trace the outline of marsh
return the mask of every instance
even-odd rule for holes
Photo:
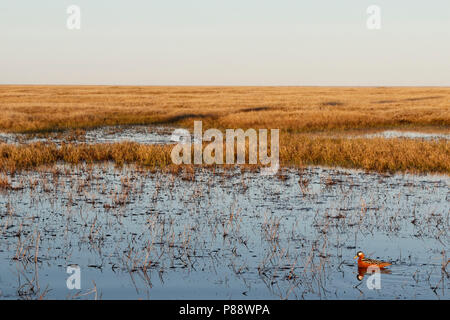
[[[133,166],[120,167],[109,165],[62,165],[8,176],[10,186],[3,189],[0,198],[1,213],[0,236],[0,291],[3,299],[23,298],[132,299],[136,298],[157,299],[314,299],[382,299],[413,298],[436,299],[448,298],[448,276],[446,252],[449,226],[449,177],[436,175],[385,175],[360,171],[317,168],[283,170],[279,176],[263,177],[257,172],[244,170],[196,169],[187,180],[185,171],[175,174],[146,170]],[[392,261],[391,274],[381,274],[381,290],[369,290],[363,281],[358,280],[358,269],[352,257],[360,249]],[[66,266],[74,264],[81,268],[81,290],[68,290],[66,286]]]

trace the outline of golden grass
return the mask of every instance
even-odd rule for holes
[[[406,139],[394,139],[374,138],[370,139],[360,138],[355,139],[339,138],[323,138],[319,137],[313,138],[307,135],[296,137],[292,134],[284,139],[285,146],[281,145],[280,156],[283,165],[310,165],[337,166],[347,168],[356,168],[381,172],[404,172],[425,173],[429,172],[450,174],[450,144],[447,140],[433,141],[425,141]]]
[[[162,167],[171,164],[170,153],[171,146],[142,145],[135,143],[124,142],[126,143],[88,145],[84,144],[79,145],[71,144],[65,144],[59,147],[55,144],[51,144],[35,143],[27,145],[16,145],[0,144],[0,170],[6,172],[15,173],[17,170],[30,169],[45,165],[52,165],[61,162],[73,164],[101,162],[111,161],[119,165],[127,163],[137,163],[144,166],[155,167]]]
[[[322,165],[392,172],[396,171],[450,173],[449,141],[426,141],[403,139],[361,138],[347,139],[342,135],[366,132],[381,128],[435,131],[450,133],[450,88],[377,88],[273,87],[130,87],[98,86],[0,86],[0,131],[37,133],[71,129],[90,128],[108,125],[151,124],[192,127],[194,120],[202,120],[204,130],[209,127],[224,128],[277,128],[281,129],[280,144],[280,159],[283,166]],[[24,146],[0,145],[0,170],[11,172],[59,162],[71,163],[112,161],[118,164],[131,163],[152,167],[165,167],[171,165],[170,154],[171,146],[147,146],[129,143],[90,145],[65,144],[60,149],[55,145],[36,144]]]
[[[450,88],[353,88],[347,87],[337,88],[315,87],[130,87],[84,86],[0,86],[0,130],[14,132],[40,132],[123,124],[167,124],[191,127],[194,119],[202,119],[205,127],[232,128],[278,128],[288,132],[308,132],[338,130],[397,127],[432,127],[448,130],[450,126]]]
[[[347,168],[357,168],[370,171],[387,172],[441,173],[448,174],[450,170],[450,145],[446,140],[434,141],[421,141],[377,138],[373,139],[352,139],[312,137],[305,134],[295,138],[287,137],[286,144],[280,148],[281,165],[289,167],[300,167],[310,165],[337,166]],[[21,170],[30,169],[45,165],[52,165],[59,162],[74,164],[112,161],[118,165],[129,164],[135,164],[151,168],[165,168],[172,171],[179,172],[179,166],[173,165],[170,156],[172,146],[143,145],[135,143],[125,142],[123,143],[88,145],[63,144],[60,148],[54,144],[35,143],[28,145],[0,145],[0,171],[11,173]]]

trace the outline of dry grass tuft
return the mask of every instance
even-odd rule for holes
[[[0,190],[7,190],[11,188],[11,185],[8,177],[4,175],[0,175]]]
[[[418,141],[402,139],[353,139],[312,137],[308,135],[298,135],[283,138],[284,144],[280,149],[280,160],[282,166],[302,167],[308,165],[337,166],[347,168],[356,168],[381,172],[450,173],[450,144],[447,140],[433,141]],[[173,173],[180,174],[187,180],[194,180],[192,166],[176,166],[172,164],[170,155],[172,146],[147,145],[125,142],[123,143],[88,145],[86,144],[64,144],[60,147],[54,144],[46,144],[38,143],[27,145],[0,145],[0,171],[13,173],[19,170],[30,169],[59,162],[74,164],[87,163],[112,162],[119,166],[126,164],[135,164],[149,168],[165,168]]]

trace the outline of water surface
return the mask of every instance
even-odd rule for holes
[[[151,172],[130,166],[116,169],[113,165],[75,167],[60,165],[51,169],[9,176],[11,187],[4,188],[0,194],[0,299],[28,298],[137,299],[448,299],[448,268],[442,266],[447,260],[450,200],[449,177],[443,176],[384,175],[359,171],[316,168],[301,170],[285,170],[278,176],[260,176],[258,172],[227,171],[199,169],[174,175],[160,172]],[[370,257],[391,261],[390,273],[381,274],[381,290],[369,290],[366,285],[367,275],[360,281],[353,256],[361,249]],[[72,264],[80,265],[82,278],[81,290],[68,290],[66,286],[66,267]]]

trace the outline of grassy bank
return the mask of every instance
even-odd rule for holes
[[[450,143],[444,140],[438,141],[422,141],[378,138],[374,139],[351,139],[311,137],[307,135],[295,137],[290,136],[280,144],[280,160],[282,166],[302,167],[308,165],[317,165],[364,169],[369,171],[388,172],[439,173],[450,174]],[[14,172],[62,162],[71,164],[113,162],[118,165],[129,164],[135,164],[151,168],[166,168],[175,167],[172,163],[170,155],[173,146],[144,145],[126,142],[122,143],[89,145],[85,144],[64,144],[60,147],[54,144],[48,144],[36,143],[28,145],[0,145],[0,172]]]

